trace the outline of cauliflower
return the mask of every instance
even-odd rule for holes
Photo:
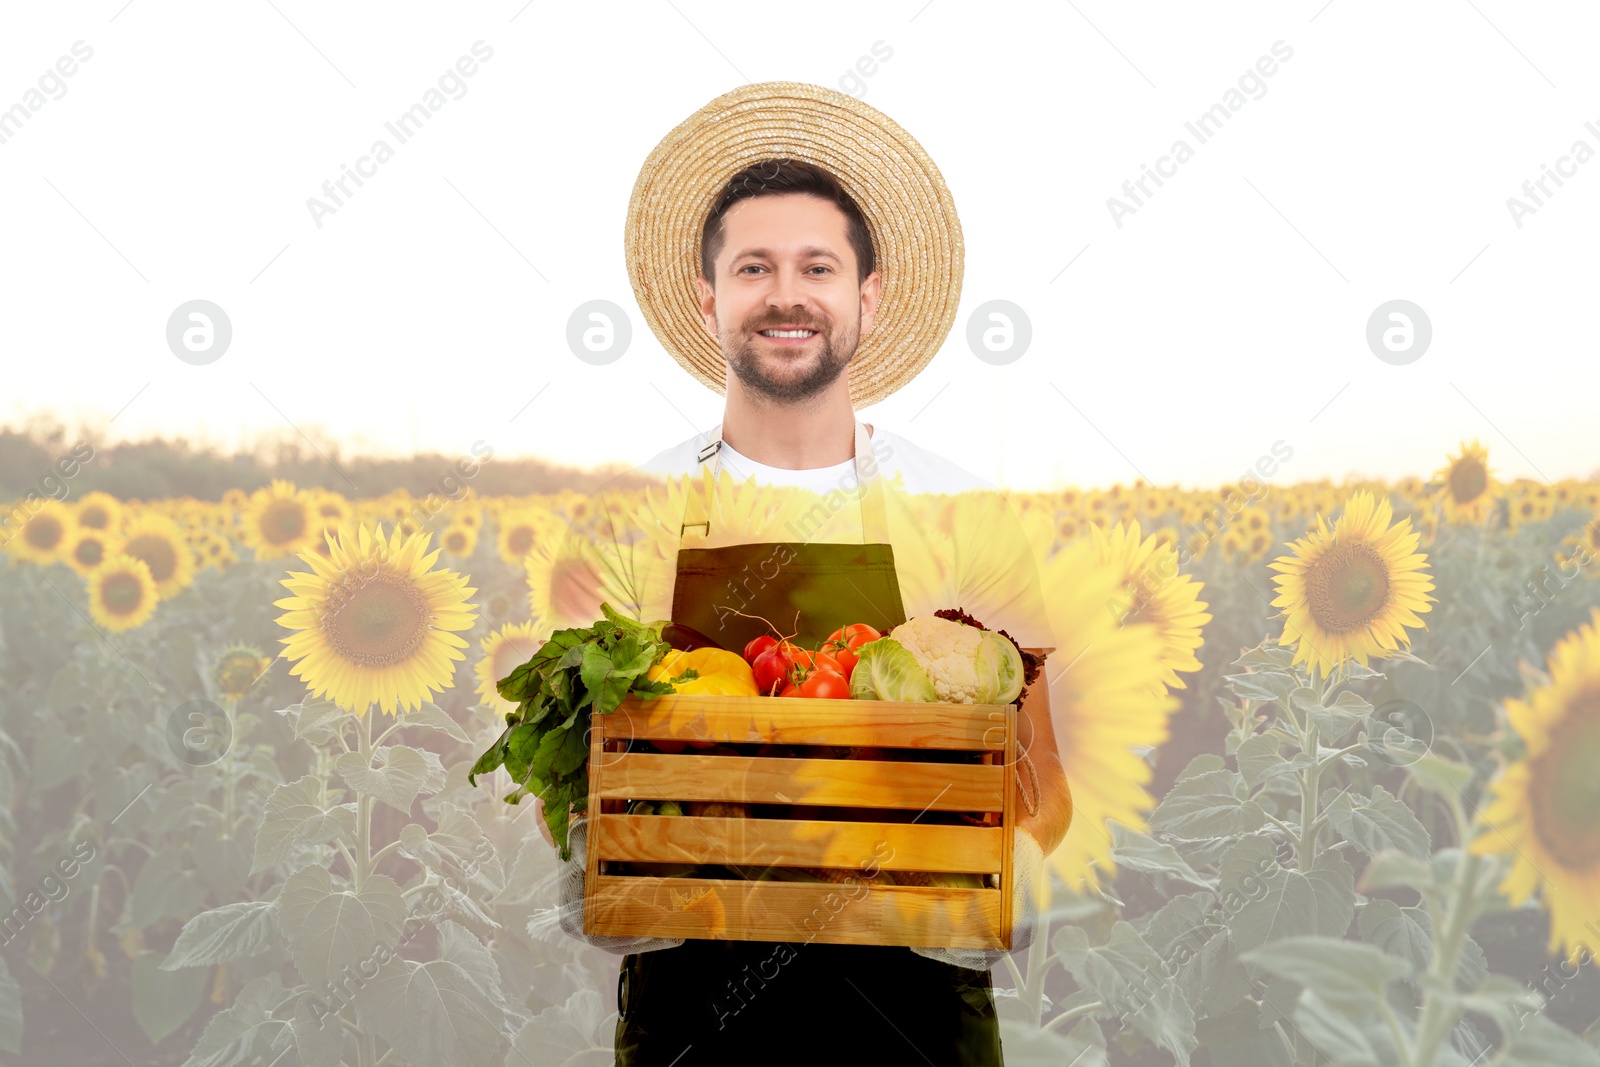
[[[931,615],[913,617],[891,630],[888,636],[908,650],[931,679],[938,700],[953,703],[1010,703],[1016,699],[1022,688],[1024,670],[1020,654],[1010,640],[995,632]]]

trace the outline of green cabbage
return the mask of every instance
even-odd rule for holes
[[[1021,654],[1011,640],[993,631],[984,630],[977,655],[976,672],[978,687],[974,703],[1007,704],[1016,700],[1023,687],[1025,669]]]
[[[932,680],[910,652],[900,642],[888,637],[883,637],[859,646],[858,660],[851,674],[851,698],[858,699],[934,702],[937,698]]]

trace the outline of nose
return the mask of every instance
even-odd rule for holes
[[[802,311],[807,322],[815,319],[808,304],[808,298],[801,288],[801,278],[797,269],[790,267],[781,267],[773,272],[771,285],[767,297],[767,307],[779,313],[787,313],[794,310]]]

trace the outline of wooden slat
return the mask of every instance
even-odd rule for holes
[[[964,705],[905,702],[674,694],[646,700],[631,695],[612,713],[595,719],[608,738],[659,738],[741,743],[868,745],[884,747],[999,751],[1004,746],[1006,705]]]
[[[1010,950],[1013,919],[1013,890],[1015,873],[1012,861],[1013,855],[1016,809],[1015,766],[1006,781],[1002,821],[1002,872],[1000,882],[1005,891],[1002,896],[1000,924],[1003,946]],[[1016,760],[1016,716],[1010,714],[1007,718],[1004,752],[1008,761]]]
[[[780,819],[600,814],[590,828],[589,845],[602,859],[647,862],[815,867],[956,872],[983,874],[1001,872],[1010,855],[1002,855],[1003,828],[999,826],[924,825],[850,821],[826,822]]]
[[[586,915],[594,904],[599,875],[599,851],[587,844],[587,831],[592,829],[592,821],[600,812],[601,806],[597,791],[601,783],[603,771],[603,740],[599,731],[592,731],[588,770],[590,791],[585,816],[591,822],[586,831],[584,906]],[[537,817],[543,817],[542,811]]]
[[[818,884],[743,880],[601,876],[585,912],[585,932],[594,935],[675,937],[887,945],[928,945],[955,948],[1002,949],[999,889],[949,889],[922,887]]]
[[[1002,811],[1005,803],[1005,766],[856,760],[792,759],[763,757],[603,753],[606,763],[603,780],[590,782],[591,804],[594,798],[705,800],[923,810]]]

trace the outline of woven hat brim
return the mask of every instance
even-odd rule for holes
[[[646,159],[631,195],[625,232],[625,252],[631,284],[645,320],[662,344],[684,368],[717,393],[726,395],[726,362],[718,342],[706,332],[699,309],[700,237],[705,218],[728,179],[747,165],[768,159],[792,157],[832,171],[865,214],[883,284],[873,329],[860,343],[848,369],[851,403],[856,409],[880,401],[908,382],[931,361],[951,329],[958,309],[964,268],[964,244],[954,201],[937,167],[915,139],[886,115],[848,95],[823,86],[781,81],[748,85],[712,100],[665,136]]]

